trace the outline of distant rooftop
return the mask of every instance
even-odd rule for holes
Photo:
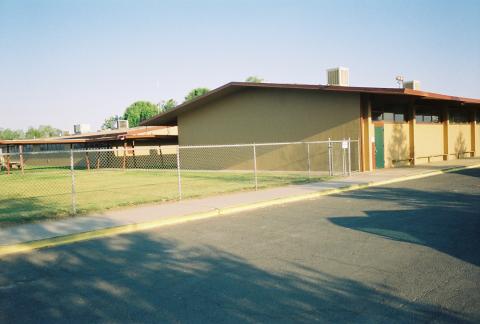
[[[93,132],[75,135],[67,135],[59,137],[54,137],[39,139],[0,140],[0,145],[17,145],[40,144],[65,144],[86,143],[97,142],[114,141],[130,139],[141,139],[145,140],[148,139],[171,138],[177,137],[178,133],[175,127],[163,126],[140,126],[135,128],[125,129],[106,130],[97,132]]]

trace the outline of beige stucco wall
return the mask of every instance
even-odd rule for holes
[[[179,138],[179,145],[199,145],[306,141],[351,138],[356,140],[359,136],[360,97],[356,94],[344,94],[299,90],[273,89],[249,89],[233,94],[178,116]],[[300,146],[292,147],[281,146],[258,149],[257,162],[259,168],[269,170],[290,170],[301,171],[307,169],[306,148]],[[236,169],[251,168],[252,162],[248,155],[252,156],[251,150],[233,149],[222,154],[222,168]],[[328,158],[322,147],[312,147],[316,154],[312,161],[312,170],[321,170],[326,169]],[[240,160],[235,155],[246,156]]]
[[[318,92],[302,90],[268,89],[248,89],[218,100],[208,105],[180,115],[178,119],[180,145],[227,144],[295,141],[310,140],[322,140],[347,137],[358,138],[359,134],[359,95]]]
[[[470,124],[449,124],[449,154],[453,154],[461,153],[467,151],[471,151],[471,128]],[[454,158],[452,155],[450,158]]]
[[[408,123],[384,123],[384,145],[385,167],[391,167],[405,165],[409,165],[408,158],[410,157],[409,148],[409,127]],[[404,160],[406,161],[397,162],[393,163],[392,160]]]
[[[416,156],[415,164],[423,164],[428,163],[428,158],[419,158],[424,157],[439,155],[439,156],[431,158],[430,161],[439,161],[443,160],[443,156],[440,156],[443,152],[443,124],[425,124],[417,123],[415,126],[415,137],[414,141],[415,151],[415,158]]]

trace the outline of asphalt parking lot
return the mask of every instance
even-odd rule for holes
[[[480,322],[480,169],[472,169],[433,177],[336,195],[313,200],[131,234],[68,245],[0,259],[0,323],[100,322],[356,322]]]

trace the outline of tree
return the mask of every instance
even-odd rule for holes
[[[102,130],[114,129],[116,126],[117,121],[118,117],[119,116],[112,116],[104,120],[104,122],[101,127]]]
[[[25,137],[24,131],[22,130],[16,130],[10,129],[6,128],[8,129],[0,129],[0,139],[6,140],[21,139]]]
[[[0,129],[0,139],[8,140],[19,139],[27,139],[44,138],[62,136],[62,131],[49,125],[41,125],[37,128],[29,127],[25,133],[23,130]]]
[[[257,83],[261,83],[265,80],[264,79],[257,76],[249,76],[245,81],[246,82]]]
[[[44,138],[60,136],[62,135],[62,131],[49,125],[41,125],[37,128],[31,127],[30,126],[25,134],[25,138],[30,139],[40,138]]]
[[[203,95],[210,91],[208,88],[201,87],[191,90],[185,97],[185,101],[187,101],[191,100],[195,98]]]
[[[142,122],[158,114],[158,106],[150,102],[144,101],[138,101],[127,107],[124,113],[123,118],[129,122],[129,127],[136,127]]]
[[[159,104],[161,113],[162,112],[165,112],[176,107],[177,106],[177,102],[173,99],[168,99],[170,100],[163,101]]]

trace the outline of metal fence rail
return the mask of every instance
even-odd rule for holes
[[[274,186],[319,181],[329,176],[347,175],[360,170],[359,144],[358,140],[345,139],[324,141],[188,146],[166,146],[58,151],[5,153],[0,156],[0,222],[3,213],[14,211],[32,219],[41,218],[41,214],[51,213],[60,215],[90,212],[119,206],[162,201]]]

